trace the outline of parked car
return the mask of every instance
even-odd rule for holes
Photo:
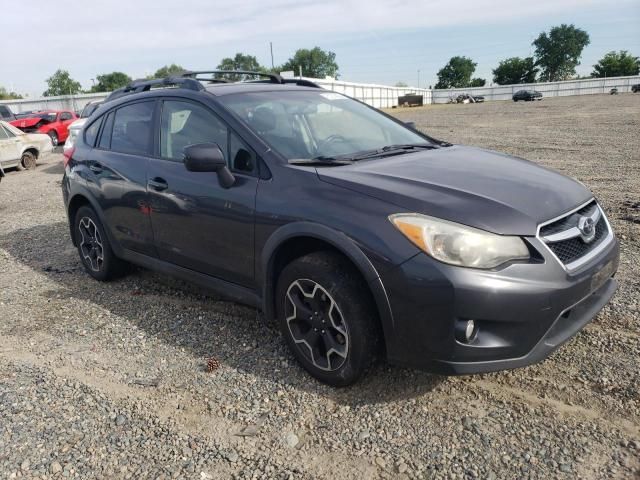
[[[631,90],[633,93],[640,92],[640,84],[634,84],[636,85],[632,85]]]
[[[542,93],[534,90],[520,90],[513,94],[513,101],[516,102],[520,100],[528,101],[541,100],[543,96]]]
[[[16,118],[11,109],[8,105],[0,105],[0,121],[11,121],[16,119],[14,118]]]
[[[79,118],[69,125],[68,130],[68,136],[63,147],[63,155],[68,155],[73,150],[75,139],[90,116],[98,107],[104,103],[103,101],[88,102],[81,112]]]
[[[235,300],[262,309],[267,319],[277,320],[285,340],[302,366],[319,380],[338,387],[355,382],[383,351],[391,363],[449,374],[469,374],[519,367],[543,360],[587,324],[611,298],[615,290],[620,248],[603,210],[587,186],[560,173],[510,155],[438,141],[365,104],[310,83],[268,74],[261,82],[209,84],[201,72],[188,78],[133,83],[120,97],[101,106],[89,119],[65,163],[62,191],[72,239],[86,272],[96,280],[109,280],[125,273],[129,262],[202,284]]]
[[[49,136],[54,147],[63,142],[67,139],[69,125],[78,118],[74,112],[70,111],[45,110],[34,113],[28,117],[15,120],[9,123],[27,133],[43,133]]]
[[[51,152],[53,148],[49,136],[45,134],[27,134],[16,128],[4,121],[0,121],[0,166],[7,168],[16,167],[19,169],[30,169],[35,168],[38,158],[47,153]]]

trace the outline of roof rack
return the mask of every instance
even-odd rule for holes
[[[172,76],[162,79],[152,79],[148,80],[144,79],[136,80],[123,87],[112,92],[104,101],[107,102],[126,95],[148,91],[154,87],[166,87],[175,86],[186,89],[198,91],[204,90],[204,87],[196,80],[192,78],[188,78],[177,76]]]
[[[187,71],[182,74],[183,77],[192,78],[204,81],[209,81],[217,83],[227,83],[229,80],[213,77],[204,79],[202,78],[198,78],[199,75],[209,74],[220,75],[250,75],[268,78],[270,83],[276,83],[280,84],[284,83],[284,79],[278,74],[252,71],[238,70],[210,70],[208,71]]]

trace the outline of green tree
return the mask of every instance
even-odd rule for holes
[[[395,87],[408,87],[408,84],[402,81],[398,81],[400,82],[396,82]]]
[[[216,68],[219,70],[237,70],[261,72],[263,73],[267,71],[265,67],[261,66],[256,57],[251,55],[248,55],[238,52],[233,58],[229,57],[223,58]],[[231,75],[227,74],[222,77],[234,81],[244,80],[246,76],[242,75]]]
[[[325,51],[318,47],[311,49],[298,49],[293,56],[285,64],[280,67],[280,71],[294,71],[297,76],[301,68],[303,76],[313,78],[337,77],[339,67],[335,60],[336,56],[334,52],[329,51]]]
[[[96,77],[97,83],[91,88],[91,92],[109,92],[125,86],[133,80],[129,76],[122,72],[112,72],[107,74],[97,75]]]
[[[15,92],[11,91],[9,91],[5,88],[1,86],[0,87],[0,100],[20,99],[24,97],[23,96]]]
[[[188,70],[179,65],[175,64],[167,65],[160,68],[151,76],[148,78],[162,78],[184,74],[183,73]]]
[[[563,24],[552,28],[548,33],[542,32],[532,44],[535,48],[536,65],[541,68],[540,78],[549,81],[557,81],[569,79],[576,74],[575,69],[580,64],[579,60],[584,49],[591,42],[588,33],[572,25]]]
[[[620,52],[610,51],[595,65],[591,76],[596,78],[605,77],[625,76],[638,75],[640,72],[640,58],[632,56],[627,50],[621,50]]]
[[[438,80],[435,89],[460,88],[471,86],[471,78],[475,70],[477,64],[467,57],[461,56],[456,56],[451,58],[447,64],[437,72]]]
[[[521,57],[512,57],[501,61],[498,66],[493,71],[493,82],[499,85],[504,85],[528,83],[534,83],[536,78],[537,70],[533,57],[519,58]]]
[[[46,81],[48,86],[47,90],[43,92],[43,96],[47,97],[51,96],[70,95],[81,93],[81,84],[71,78],[68,71],[59,69],[50,77]]]
[[[470,81],[469,86],[472,87],[481,87],[485,86],[486,82],[486,80],[481,78],[474,78]]]

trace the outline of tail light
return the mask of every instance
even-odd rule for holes
[[[75,147],[70,147],[72,148],[64,149],[63,152],[63,157],[64,155],[63,164],[65,169],[71,159],[75,151]]]

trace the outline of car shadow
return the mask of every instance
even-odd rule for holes
[[[340,405],[358,406],[385,403],[419,396],[429,392],[445,381],[446,377],[408,369],[392,367],[382,360],[357,384],[348,388],[336,389],[317,382],[300,368],[284,343],[276,327],[268,323],[257,310],[223,299],[196,286],[168,276],[136,268],[127,277],[107,283],[93,281],[84,270],[69,237],[69,230],[66,221],[13,231],[0,237],[0,245],[13,259],[46,276],[60,287],[35,294],[46,297],[73,298],[98,305],[161,341],[189,352],[202,360],[201,367],[204,371],[207,358],[214,357],[228,366],[282,385],[328,397]],[[45,324],[39,327],[45,329],[49,327]]]
[[[64,166],[61,160],[58,162],[52,164],[48,164],[44,167],[38,167],[38,170],[48,174],[52,174],[63,175],[64,173]]]

